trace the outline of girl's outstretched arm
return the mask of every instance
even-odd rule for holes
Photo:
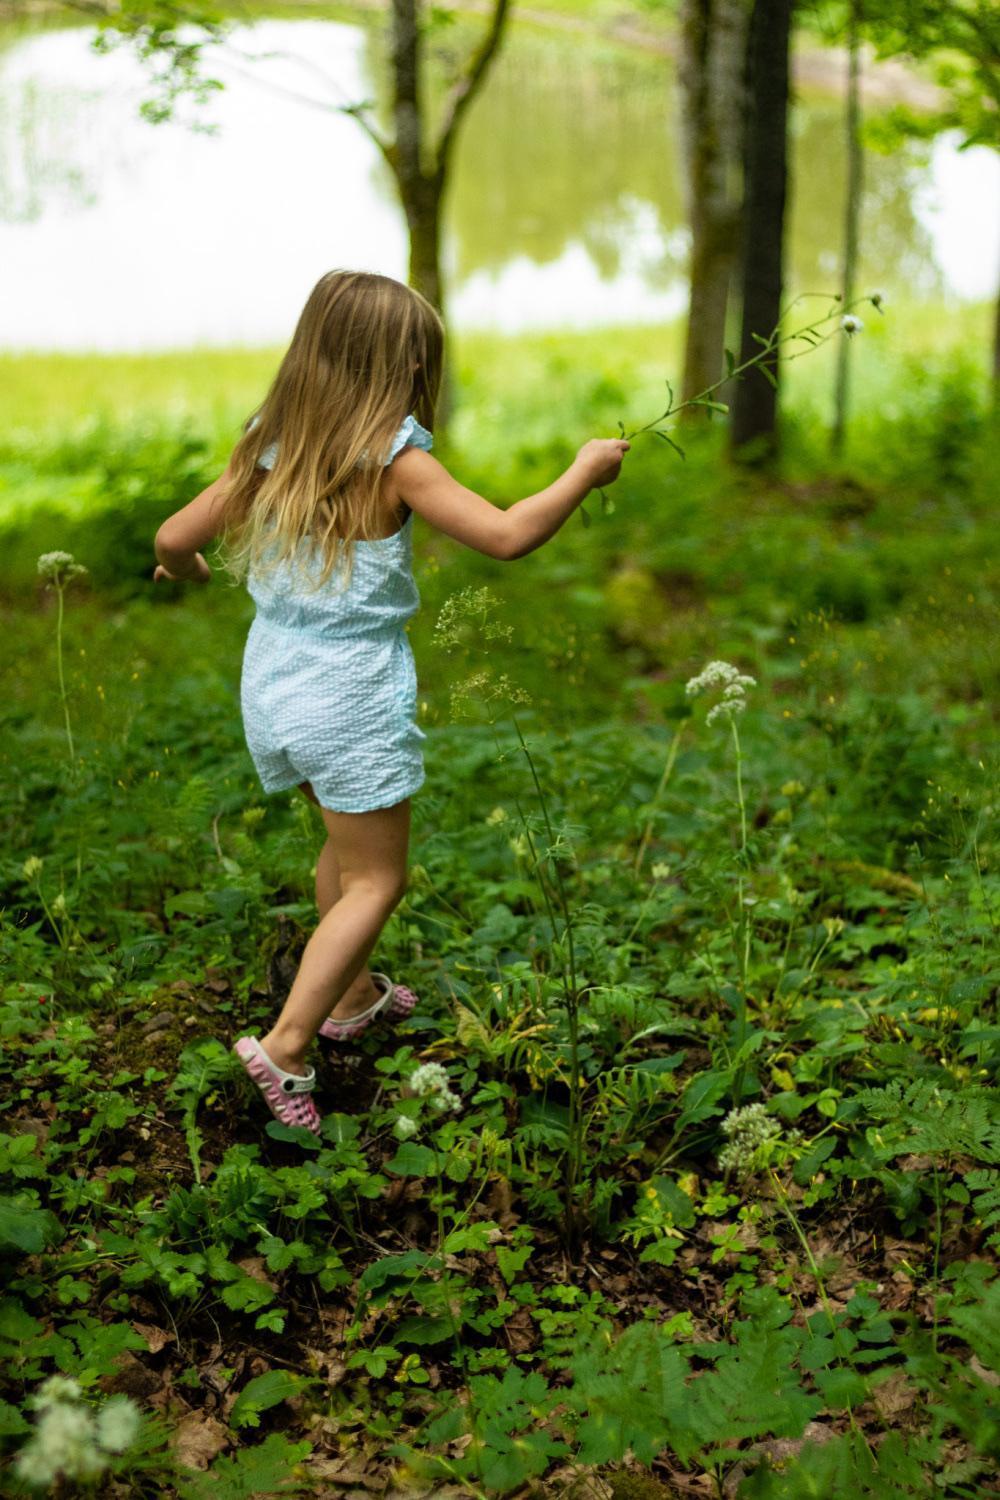
[[[153,577],[154,582],[162,578],[178,581],[209,582],[212,573],[200,551],[218,535],[222,496],[230,473],[228,464],[222,475],[179,511],[170,516],[160,527],[154,540],[154,551],[158,561]]]
[[[512,560],[535,550],[552,537],[593,488],[608,486],[618,477],[624,455],[631,445],[623,439],[593,439],[582,446],[570,467],[546,488],[503,509],[457,482],[441,464],[426,451],[408,447],[397,456],[388,472],[396,497],[441,531],[475,550],[497,559]]]

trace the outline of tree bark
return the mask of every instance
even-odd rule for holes
[[[864,166],[861,136],[860,69],[859,25],[861,21],[861,7],[856,1],[851,7],[848,40],[848,78],[846,112],[847,177],[843,269],[841,286],[842,306],[846,309],[854,296],[857,269]],[[839,457],[845,443],[849,394],[850,339],[845,333],[841,336],[838,353],[834,405],[834,418],[831,433],[831,452]]]
[[[427,119],[422,93],[422,40],[419,15],[420,0],[392,0],[392,50],[394,141],[389,145],[378,142],[393,172],[409,230],[409,283],[432,303],[446,321],[444,281],[441,264],[442,211],[451,153],[462,117],[482,85],[501,42],[511,0],[494,0],[490,23],[481,43],[446,99],[443,122],[436,143],[428,143]],[[443,428],[451,409],[451,382],[446,369],[438,404],[438,427]]]
[[[688,400],[716,383],[722,376],[727,307],[739,245],[741,206],[739,177],[741,173],[740,149],[743,108],[743,76],[751,0],[682,0],[680,74],[691,246],[689,269],[690,292],[681,399]],[[706,420],[706,410],[687,407],[683,419]]]
[[[755,334],[767,341],[779,323],[783,280],[783,252],[787,173],[787,119],[789,95],[789,56],[792,0],[755,0],[748,47],[748,103],[745,142],[745,201],[742,248],[742,324],[739,363],[761,351]],[[770,381],[758,368],[747,371],[737,384],[732,409],[730,441],[732,455],[744,462],[763,462],[778,454],[777,405],[778,362],[776,350],[764,362],[772,377]]]

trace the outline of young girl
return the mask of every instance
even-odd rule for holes
[[[423,783],[422,732],[415,722],[416,677],[405,626],[420,602],[410,566],[413,511],[454,539],[495,559],[519,559],[550,539],[593,488],[614,482],[629,444],[621,439],[591,439],[552,485],[503,509],[461,485],[428,451],[442,366],[443,328],[437,313],[417,292],[383,275],[335,270],[314,287],[272,385],[218,480],[159,527],[153,578],[207,582],[212,575],[200,550],[221,535],[233,575],[245,580],[258,608],[245,645],[240,702],[247,743],[265,793],[298,787],[320,808],[328,836],[315,869],[319,917],[284,1007],[266,1036],[240,1038],[234,1049],[278,1120],[318,1133],[321,1121],[311,1097],[316,1075],[305,1059],[317,1033],[339,1039],[359,1034],[378,1014],[405,1014],[416,1002],[412,992],[366,966],[376,940],[405,891],[411,796]]]

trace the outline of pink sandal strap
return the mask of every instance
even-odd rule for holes
[[[362,1032],[381,1014],[407,1015],[417,1003],[417,996],[404,986],[395,985],[387,975],[373,971],[372,978],[379,984],[383,991],[378,1000],[366,1010],[355,1016],[341,1020],[330,1017],[321,1025],[319,1034],[329,1039],[338,1040],[354,1037]]]

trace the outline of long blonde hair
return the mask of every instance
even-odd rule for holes
[[[412,412],[423,426],[432,428],[443,360],[443,324],[436,310],[419,293],[388,276],[337,269],[324,275],[312,290],[266,398],[251,417],[234,450],[221,513],[225,565],[236,580],[295,560],[302,542],[311,541],[322,561],[322,571],[310,581],[318,589],[338,566],[350,577],[354,540],[376,537],[384,520],[379,494],[384,460],[405,417]],[[277,444],[277,457],[271,470],[259,465],[271,444]]]

